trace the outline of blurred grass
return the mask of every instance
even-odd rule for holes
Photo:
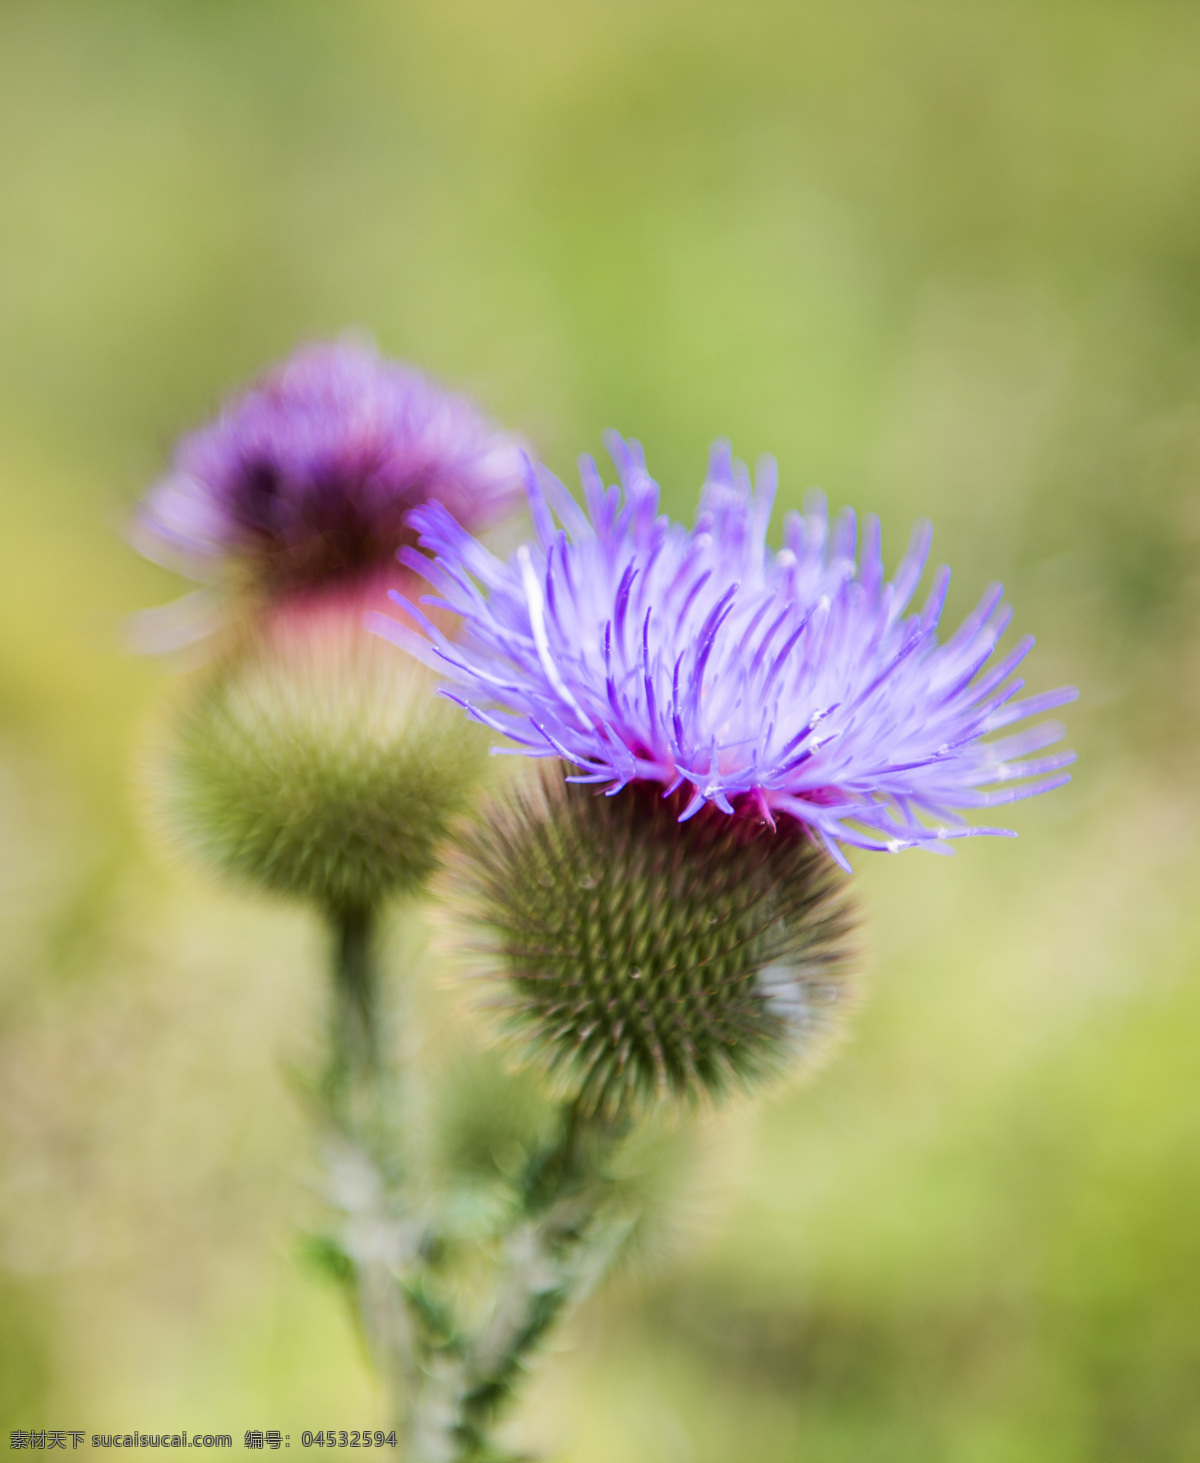
[[[726,1120],[712,1140],[708,1234],[655,1276],[621,1280],[573,1323],[573,1346],[550,1358],[522,1427],[571,1460],[1153,1463],[1200,1457],[1200,1089],[1195,745],[1200,724],[1200,11],[1172,0],[925,0],[855,3],[409,0],[0,0],[0,1426],[340,1427],[378,1412],[349,1320],[296,1260],[296,1224],[311,1206],[308,1137],[284,1070],[310,1042],[320,1003],[320,940],[302,918],[206,890],[144,845],[128,784],[139,728],[169,673],[122,650],[122,616],[178,589],[121,544],[120,521],[183,427],[203,419],[225,391],[302,339],[361,325],[393,351],[471,387],[565,473],[609,424],[642,437],[673,512],[689,514],[710,438],[728,434],[742,457],[777,452],[787,503],[818,481],[835,501],[882,513],[893,562],[915,517],[929,513],[955,575],[951,618],[996,576],[1041,640],[1031,668],[1038,688],[1075,679],[1085,693],[1069,722],[1084,759],[1073,787],[1017,814],[1021,843],[965,847],[956,860],[859,860],[869,917],[871,999],[847,1048],[817,1083]]]

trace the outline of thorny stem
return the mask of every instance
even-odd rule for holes
[[[375,918],[371,910],[332,913],[333,973],[327,1094],[331,1126],[327,1150],[331,1198],[342,1216],[340,1245],[352,1267],[356,1299],[368,1347],[405,1440],[405,1463],[518,1463],[491,1440],[492,1427],[517,1388],[529,1355],[563,1314],[599,1276],[626,1232],[603,1173],[608,1154],[624,1131],[568,1104],[553,1138],[532,1156],[517,1184],[510,1220],[500,1236],[490,1295],[477,1323],[463,1326],[436,1270],[438,1224],[416,1191],[394,1119],[400,1093],[386,1062],[382,1037]]]
[[[342,1216],[341,1248],[352,1265],[357,1304],[370,1354],[379,1372],[394,1414],[420,1385],[416,1328],[398,1278],[411,1265],[414,1236],[401,1191],[403,1156],[396,1151],[387,1119],[390,1095],[383,1057],[375,910],[331,910],[329,917],[333,945],[329,1064],[325,1086],[331,1125],[326,1147],[332,1201]]]
[[[610,1196],[602,1171],[608,1151],[621,1134],[612,1127],[600,1125],[573,1104],[562,1111],[560,1131],[548,1145],[533,1156],[524,1174],[515,1221],[503,1236],[495,1288],[486,1317],[474,1335],[463,1340],[455,1366],[449,1368],[429,1422],[453,1450],[414,1455],[458,1463],[503,1463],[503,1457],[489,1437],[494,1422],[517,1388],[527,1358],[561,1316],[600,1275],[625,1232],[625,1226],[608,1211]]]

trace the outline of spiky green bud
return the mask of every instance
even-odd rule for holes
[[[691,1097],[746,1085],[813,1055],[823,1045],[847,996],[846,973],[851,916],[839,871],[797,826],[772,828],[757,818],[707,807],[686,823],[677,822],[682,803],[656,787],[634,783],[612,798],[564,781],[557,766],[535,783],[513,787],[498,797],[461,844],[452,867],[466,912],[476,926],[508,1025],[528,1054],[552,1073],[562,1093],[591,1109],[614,1111],[660,1095]]]
[[[434,693],[434,677],[418,662],[363,630],[358,613],[296,611],[258,632],[246,646],[205,672],[176,709],[152,757],[151,796],[158,822],[216,872],[274,893],[315,902],[334,914],[371,910],[386,895],[415,889],[428,879],[447,826],[466,806],[485,766],[487,738]]]

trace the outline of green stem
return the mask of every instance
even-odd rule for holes
[[[372,910],[337,910],[329,914],[332,939],[332,974],[327,1091],[331,1127],[327,1149],[330,1197],[342,1216],[341,1246],[353,1266],[357,1304],[369,1350],[384,1385],[392,1414],[398,1417],[420,1383],[418,1330],[399,1278],[412,1267],[413,1229],[402,1192],[403,1166],[389,1119],[390,1094],[383,1052],[376,913]]]
[[[529,1356],[560,1319],[602,1273],[626,1229],[610,1209],[611,1194],[604,1176],[605,1161],[623,1131],[595,1119],[573,1104],[563,1110],[558,1137],[530,1162],[522,1187],[522,1207],[517,1222],[505,1237],[499,1281],[488,1321],[472,1339],[461,1370],[453,1415],[458,1448],[453,1463],[502,1458],[489,1436],[496,1421],[514,1394]]]
[[[331,1084],[335,1092],[348,1087],[370,1086],[379,1074],[381,1053],[378,967],[376,957],[377,918],[373,909],[339,910],[330,915],[334,945],[333,960],[333,1003],[331,1041]]]
[[[493,1427],[518,1386],[530,1353],[605,1267],[624,1231],[605,1174],[608,1155],[624,1131],[571,1105],[563,1109],[558,1133],[530,1161],[518,1183],[511,1223],[500,1240],[490,1301],[477,1325],[464,1332],[423,1243],[431,1218],[414,1187],[407,1143],[394,1123],[399,1092],[387,1062],[382,1034],[376,922],[373,910],[331,913],[333,979],[327,1096],[331,1123],[327,1153],[331,1198],[342,1214],[341,1247],[353,1266],[357,1304],[368,1346],[404,1440],[407,1463],[503,1463],[507,1457],[492,1441]]]

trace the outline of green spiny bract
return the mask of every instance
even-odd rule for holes
[[[278,894],[314,902],[337,916],[371,910],[387,895],[413,890],[428,880],[448,824],[467,806],[484,766],[486,739],[433,691],[433,676],[411,658],[365,632],[354,617],[298,615],[265,631],[208,672],[179,708],[153,760],[152,795],[159,821],[205,863],[224,875]]]
[[[563,781],[557,764],[534,785],[520,785],[499,796],[462,840],[452,866],[469,918],[484,931],[488,973],[500,982],[499,1006],[526,1053],[552,1074],[561,1093],[589,1110],[617,1111],[663,1095],[696,1097],[750,1084],[821,1048],[845,999],[850,915],[838,870],[798,827],[771,828],[751,813],[726,814],[711,806],[680,824],[681,796],[663,797],[659,788],[635,782],[611,798]]]

